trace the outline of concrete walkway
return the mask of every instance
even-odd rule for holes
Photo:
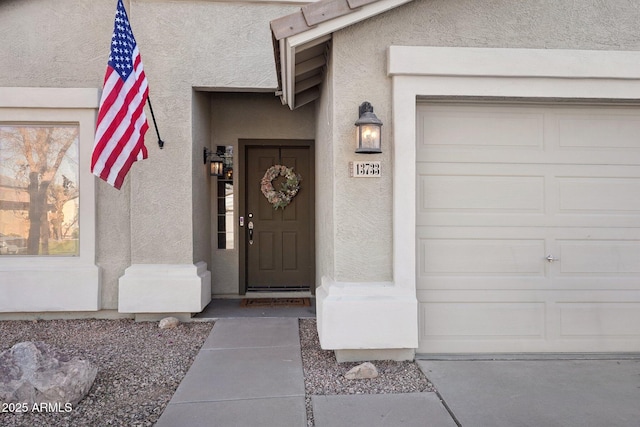
[[[294,318],[238,318],[217,320],[209,336],[188,372],[156,425],[160,427],[197,426],[306,426],[306,420],[304,384],[298,330],[298,320]]]
[[[304,384],[297,318],[256,318],[218,318],[209,336],[158,422],[157,427],[215,426],[220,427],[307,427]],[[419,427],[457,427],[434,393],[414,393],[412,394],[336,396],[311,396],[316,427]]]
[[[452,360],[445,361],[419,360],[418,364],[437,389],[438,393],[388,394],[384,395],[311,396],[315,427],[626,427],[640,427],[640,355],[611,355],[608,359],[592,360]],[[307,427],[304,384],[297,317],[314,317],[312,312],[293,313],[283,309],[267,309],[251,312],[257,317],[238,317],[237,304],[229,302],[216,302],[218,311],[231,317],[219,318],[191,367],[156,425],[160,427],[212,426],[217,427]]]

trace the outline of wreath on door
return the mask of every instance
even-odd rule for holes
[[[289,205],[300,189],[300,185],[301,177],[293,171],[293,168],[289,168],[283,165],[274,165],[267,169],[261,181],[261,191],[268,201],[276,210],[280,208],[284,209],[287,205]],[[273,185],[273,180],[279,176],[283,176],[286,180],[280,186],[280,190],[276,190]]]

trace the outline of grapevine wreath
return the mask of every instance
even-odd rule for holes
[[[267,169],[261,181],[261,191],[268,201],[276,210],[280,208],[284,209],[296,195],[300,188],[300,181],[303,179],[290,168],[283,165],[274,165]],[[286,181],[281,184],[279,190],[274,189],[272,181],[279,176],[285,177]]]

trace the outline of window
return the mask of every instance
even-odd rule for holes
[[[78,148],[79,124],[33,124],[15,123],[9,124],[0,122],[0,255],[42,255],[75,256],[79,255],[79,156]]]
[[[96,178],[90,173],[90,162],[100,90],[88,88],[36,88],[0,87],[0,294],[9,297],[0,299],[0,312],[67,311],[99,310],[100,304],[100,270],[96,263]]]
[[[234,229],[233,172],[233,146],[218,146],[216,151],[223,160],[223,176],[217,177],[217,235],[218,249],[234,249]]]

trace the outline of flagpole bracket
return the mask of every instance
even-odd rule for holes
[[[151,102],[150,97],[147,97],[147,101],[152,117],[157,136],[158,140],[158,144],[160,149],[163,149],[164,145],[164,141],[161,139],[157,125],[154,112],[152,106]]]

